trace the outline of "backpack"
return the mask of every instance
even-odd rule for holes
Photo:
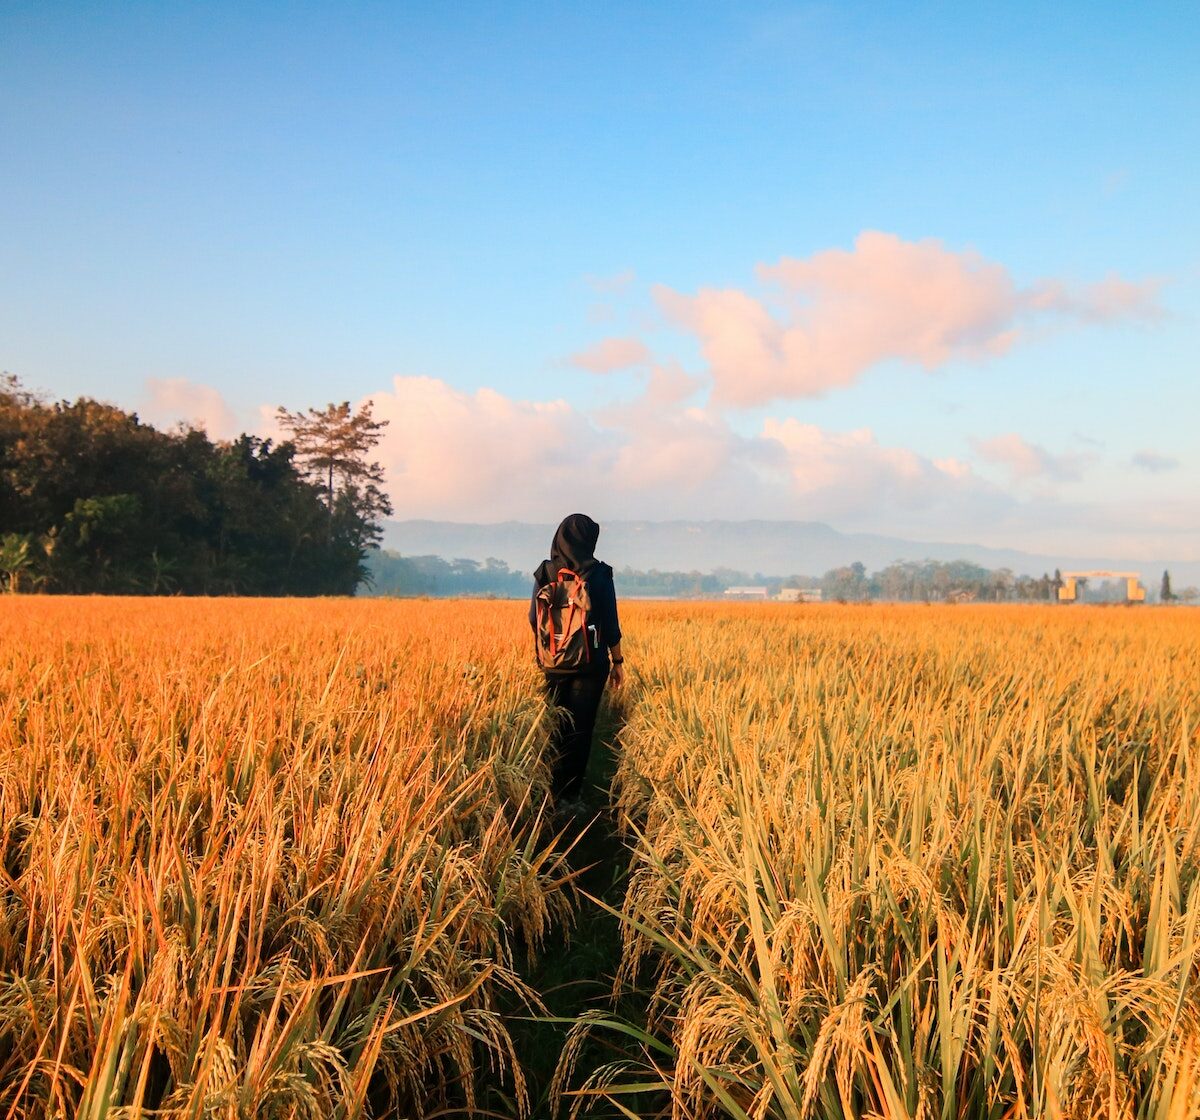
[[[546,673],[579,673],[590,665],[591,645],[599,642],[596,627],[589,624],[590,598],[584,577],[568,568],[561,568],[554,581],[539,588],[535,597],[536,620],[535,647],[538,665]]]

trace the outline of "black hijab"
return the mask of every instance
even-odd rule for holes
[[[575,513],[565,518],[556,530],[550,552],[550,564],[553,572],[565,567],[584,575],[596,562],[594,554],[601,526],[585,514]]]

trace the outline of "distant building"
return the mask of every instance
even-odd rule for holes
[[[778,596],[778,602],[813,603],[822,601],[822,590],[818,588],[782,588]]]
[[[724,595],[729,598],[746,599],[755,599],[766,600],[768,597],[768,588],[764,586],[738,586],[725,589]]]

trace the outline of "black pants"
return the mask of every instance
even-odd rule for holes
[[[589,758],[598,710],[608,676],[606,672],[602,674],[562,676],[546,676],[547,697],[560,709],[560,719],[552,736],[551,747],[553,754],[552,791],[555,799],[579,797]]]

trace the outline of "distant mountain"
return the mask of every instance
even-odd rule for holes
[[[842,533],[818,521],[605,521],[597,553],[618,569],[627,566],[643,570],[710,571],[723,567],[770,576],[803,575],[818,576],[832,568],[860,561],[872,572],[899,560],[968,560],[991,569],[1008,568],[1019,574],[1038,576],[1057,568],[1126,569],[1140,571],[1146,587],[1156,589],[1163,568],[1170,569],[1174,586],[1200,585],[1200,562],[1142,561],[1096,556],[1049,556],[956,542],[922,542],[878,535]],[[515,568],[532,570],[545,556],[555,526],[512,521],[489,524],[412,520],[387,522],[383,546],[409,556],[424,555],[482,560],[492,556]]]

